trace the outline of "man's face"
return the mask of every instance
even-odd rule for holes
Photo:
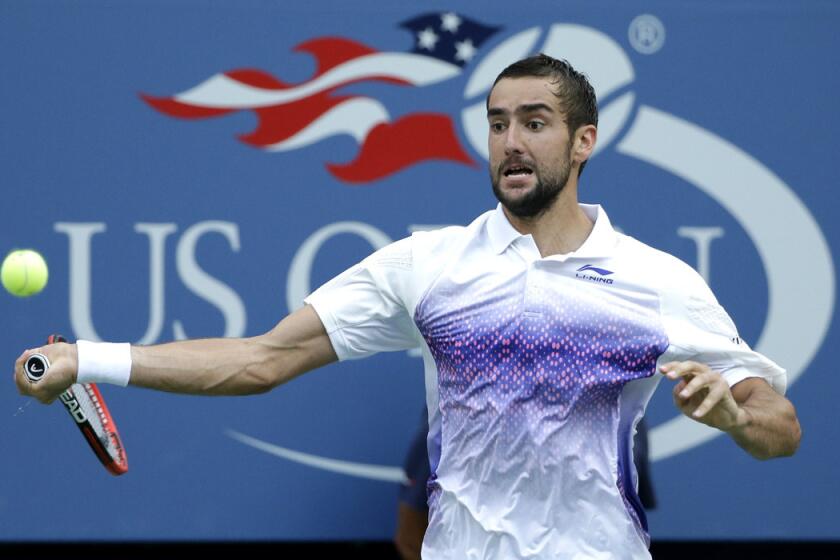
[[[491,180],[495,196],[513,215],[524,218],[534,217],[546,210],[557,197],[568,181],[571,169],[571,144],[567,126],[551,83],[547,78],[527,77],[500,80],[491,91],[488,106],[490,169]]]

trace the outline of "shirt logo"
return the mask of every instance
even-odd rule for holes
[[[577,272],[592,271],[602,276],[606,276],[614,273],[613,272],[602,268],[598,268],[591,265],[586,265],[576,270]]]
[[[614,283],[613,279],[604,277],[614,274],[613,272],[602,268],[594,267],[591,263],[578,268],[575,274],[576,278],[588,280],[595,282],[607,284],[612,284]],[[587,274],[585,273],[591,271],[598,275]]]

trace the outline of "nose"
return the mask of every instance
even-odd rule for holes
[[[522,137],[517,126],[509,126],[505,132],[504,145],[506,157],[514,154],[519,154],[523,153]]]

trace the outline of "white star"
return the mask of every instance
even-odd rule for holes
[[[438,35],[434,31],[430,26],[418,34],[418,46],[426,49],[430,51],[434,49],[435,45],[439,39]]]
[[[476,53],[476,49],[471,40],[472,39],[465,39],[464,41],[455,43],[456,50],[455,59],[463,61],[468,62],[474,57]]]
[[[441,15],[441,29],[452,33],[456,33],[458,28],[462,22],[461,18],[453,12],[449,12]]]

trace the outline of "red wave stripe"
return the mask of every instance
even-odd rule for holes
[[[240,141],[256,147],[265,147],[275,144],[292,136],[304,128],[331,108],[340,103],[355,96],[344,96],[330,97],[330,91],[325,91],[318,94],[285,104],[253,109],[259,120],[258,128],[249,134],[239,136]]]
[[[331,69],[350,60],[369,54],[373,54],[379,51],[358,42],[338,37],[324,37],[303,42],[293,49],[298,52],[307,52],[315,57],[317,62],[317,70],[313,78],[317,77]]]
[[[219,108],[212,108],[196,106],[179,102],[171,98],[150,96],[143,94],[139,94],[144,101],[153,108],[164,114],[174,117],[189,119],[195,119],[219,116],[238,110],[239,109]]]
[[[241,69],[225,72],[225,75],[244,84],[261,89],[280,90],[290,88],[290,84],[284,83],[268,73],[257,69]]]
[[[461,146],[456,136],[452,122],[448,115],[431,113],[414,113],[389,124],[380,124],[370,131],[356,159],[348,164],[327,164],[328,170],[340,180],[351,183],[363,183],[383,178],[411,165],[427,160],[447,160],[474,166],[474,162]]]

